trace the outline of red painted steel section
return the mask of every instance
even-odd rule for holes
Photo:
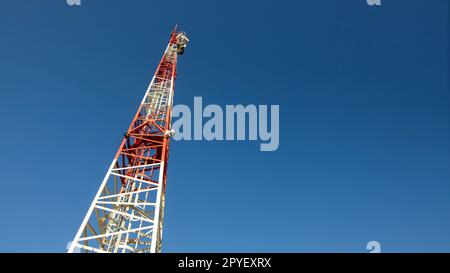
[[[165,191],[166,180],[167,162],[169,151],[170,138],[165,135],[166,131],[170,130],[171,116],[171,105],[167,106],[163,111],[157,111],[148,115],[143,115],[143,104],[141,104],[136,114],[127,131],[115,157],[117,160],[116,168],[130,167],[158,163],[164,160],[163,181],[163,191]],[[156,70],[154,84],[162,83],[166,81],[175,81],[176,73],[176,66],[177,54],[174,54],[174,58],[170,62],[164,53]],[[149,168],[141,169],[132,168],[119,171],[123,175],[131,177],[144,175],[144,173],[150,170],[155,170],[154,166]],[[177,34],[176,29],[170,35],[169,46],[177,44]],[[122,187],[121,193],[125,191],[126,178],[121,177]],[[172,97],[174,87],[172,83]],[[158,181],[151,180],[151,182],[158,183]]]

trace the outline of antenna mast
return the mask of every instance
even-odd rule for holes
[[[77,233],[69,248],[68,252],[126,253],[124,252],[152,253],[161,252],[162,233],[166,185],[167,164],[169,152],[170,137],[175,133],[171,128],[171,114],[176,74],[177,55],[182,55],[189,40],[185,34],[175,28],[172,33],[167,47],[135,116],[124,136],[123,140]]]

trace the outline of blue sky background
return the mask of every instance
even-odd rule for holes
[[[166,45],[172,27],[177,23],[188,33],[191,42],[180,60],[174,103],[192,105],[194,96],[202,96],[204,104],[280,104],[280,149],[275,152],[259,152],[259,142],[218,142],[194,141],[172,142],[169,166],[164,239],[164,252],[363,252],[368,241],[379,240],[384,252],[450,251],[450,219],[448,81],[448,0],[383,0],[381,7],[369,7],[364,0],[338,1],[175,1],[169,6],[166,1],[82,0],[82,7],[69,7],[64,0],[6,0],[0,2],[0,144],[1,196],[0,252],[62,252],[77,230],[134,114]]]

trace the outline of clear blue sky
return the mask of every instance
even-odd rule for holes
[[[172,142],[169,166],[164,241],[164,251],[169,252],[310,252],[364,252],[367,241],[378,240],[385,252],[412,251],[450,251],[450,229],[448,53],[448,0],[382,0],[382,7],[370,7],[362,0],[254,1],[171,1],[172,5],[165,1],[82,0],[82,7],[69,7],[64,0],[5,0],[0,2],[0,140],[1,200],[0,251],[62,252],[77,230],[135,112],[165,47],[171,28],[177,23],[190,35],[191,42],[180,60],[174,103],[192,105],[194,96],[202,96],[205,104],[280,104],[280,147],[278,151],[261,153],[257,142],[214,142],[198,141]]]

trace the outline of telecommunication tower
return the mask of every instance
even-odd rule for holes
[[[161,252],[162,232],[164,212],[167,166],[170,138],[174,133],[171,127],[171,114],[176,74],[177,56],[182,55],[189,40],[185,34],[175,28],[172,32],[166,49],[136,114],[127,131],[121,144],[79,229],[69,247],[68,252],[86,252],[109,253],[119,252],[152,253]]]

